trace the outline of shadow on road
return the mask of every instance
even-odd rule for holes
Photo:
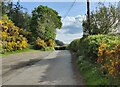
[[[23,68],[29,66],[31,66],[38,62],[42,60],[43,59],[31,59],[28,61],[22,61],[14,65],[11,65],[11,70]]]

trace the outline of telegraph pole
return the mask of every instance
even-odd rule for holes
[[[87,23],[88,33],[91,34],[90,25],[90,2],[91,1],[87,0]]]
[[[12,4],[12,0],[9,0],[8,4],[9,8],[9,10],[8,14],[10,17],[11,19],[11,14]]]

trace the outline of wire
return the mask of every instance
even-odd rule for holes
[[[74,1],[68,10],[63,18],[65,18],[61,21],[65,21],[64,20],[68,15],[70,11],[74,5],[76,1],[77,0],[74,0]]]

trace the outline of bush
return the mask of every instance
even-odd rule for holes
[[[74,51],[74,48],[77,53],[78,57],[78,68],[79,66],[81,73],[82,71],[85,78],[86,82],[90,83],[91,82],[98,85],[101,84],[101,85],[104,84],[108,85],[112,84],[119,85],[120,77],[120,37],[111,35],[91,35],[85,38],[82,38],[79,42],[79,43],[75,41],[71,42],[70,46],[69,48]],[[101,78],[101,80],[98,79]],[[99,78],[97,77],[100,76]],[[89,73],[89,77],[88,75]],[[92,80],[94,81],[91,81]],[[106,83],[103,83],[104,82]]]
[[[89,85],[109,85],[114,85],[115,83],[105,77],[103,77],[100,71],[98,66],[94,66],[96,65],[92,64],[88,61],[84,60],[85,59],[81,56],[79,56],[77,62],[77,68],[79,69],[81,74],[82,74],[85,84],[86,85],[88,85],[88,86],[89,87]]]
[[[78,54],[80,55],[84,55],[84,56],[88,61],[89,59],[92,63],[96,63],[97,62],[98,54],[98,49],[101,43],[106,43],[108,47],[114,45],[116,45],[120,43],[120,38],[116,36],[108,35],[92,35],[90,36],[86,37],[88,38],[82,39],[80,40],[80,44],[78,45],[80,45],[78,50]]]
[[[51,39],[47,40],[49,41],[46,41],[48,47],[54,47],[55,45],[55,41]]]
[[[77,52],[79,48],[80,39],[76,39],[70,43],[68,47],[69,49],[75,52]]]
[[[55,40],[56,47],[57,46],[61,46],[66,45],[61,41],[59,40]]]
[[[35,42],[35,48],[37,49],[41,49],[46,50],[44,49],[48,46],[47,45],[44,41],[45,40],[43,40],[38,37],[36,41]]]
[[[57,46],[56,45],[55,50],[67,50],[67,45],[63,45],[65,46]]]
[[[26,42],[28,42],[26,38],[21,34],[20,35],[19,29],[20,31],[20,28],[14,25],[14,23],[10,20],[8,18],[5,14],[0,21],[0,26],[1,30],[0,31],[1,36],[0,39],[1,39],[0,43],[2,47],[1,51],[0,52],[3,53],[17,50],[21,50],[27,48],[28,47],[28,43]]]
[[[98,53],[98,60],[97,61],[100,65],[102,69],[102,73],[105,73],[113,77],[113,78],[117,78],[120,79],[120,44],[111,46],[112,47],[107,47],[107,44],[102,43],[99,48]]]
[[[52,47],[47,47],[43,50],[46,51],[53,51],[56,50]]]

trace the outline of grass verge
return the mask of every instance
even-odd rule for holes
[[[52,47],[47,47],[44,49],[35,49],[33,45],[30,45],[29,48],[21,50],[11,51],[13,52],[7,52],[3,54],[0,53],[0,57],[9,55],[18,53],[29,52],[33,52],[46,51],[52,51],[56,50]]]
[[[82,75],[85,85],[89,86],[88,87],[92,85],[113,85],[118,86],[118,84],[115,79],[114,81],[113,79],[109,77],[109,78],[105,76],[105,75],[101,73],[100,68],[98,65],[92,64],[88,61],[84,60],[82,56],[79,56],[78,60],[77,61],[77,67]]]
[[[29,52],[33,52],[42,51],[40,50],[36,50],[28,48],[26,49],[13,51],[11,52],[7,52],[3,54],[0,54],[0,56],[5,56],[18,53]]]
[[[109,85],[109,81],[104,77],[103,77],[99,71],[99,68],[96,64],[96,66],[92,64],[87,61],[83,60],[82,57],[79,57],[79,59],[77,61],[78,68],[83,77],[84,81],[86,85]]]

